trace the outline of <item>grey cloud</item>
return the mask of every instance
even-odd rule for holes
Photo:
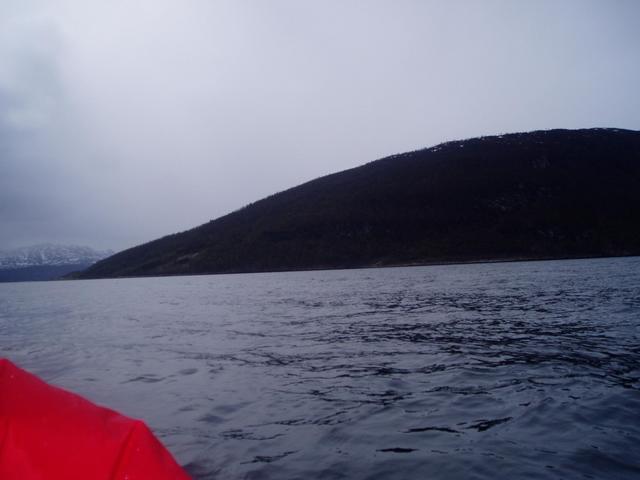
[[[405,1],[271,1],[142,0],[138,1],[23,0],[3,2],[0,31],[0,248],[55,240],[117,249],[197,225],[269,194],[317,176],[350,167],[387,155],[457,138],[540,128],[606,126],[640,129],[640,96],[635,95],[640,39],[634,20],[640,12],[636,1]]]

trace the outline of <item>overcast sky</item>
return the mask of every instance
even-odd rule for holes
[[[205,222],[268,195],[321,175],[349,168],[387,155],[472,136],[538,129],[601,126],[640,129],[640,0],[463,1],[233,0],[0,0],[0,249],[46,242],[80,244],[118,250]]]

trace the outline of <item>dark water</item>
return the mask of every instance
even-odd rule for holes
[[[145,419],[195,478],[247,479],[331,479],[640,478],[640,258],[318,272],[15,284],[0,285],[0,353],[51,381],[132,416]]]

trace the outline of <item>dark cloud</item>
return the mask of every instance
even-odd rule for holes
[[[417,1],[361,1],[347,2],[155,0],[97,2],[76,0],[5,0],[0,8],[0,248],[45,242],[67,242],[119,249],[207,221],[261,197],[312,178],[391,154],[457,138],[537,128],[607,126],[640,129],[640,100],[635,86],[640,70],[640,34],[635,24],[640,8],[636,1]]]

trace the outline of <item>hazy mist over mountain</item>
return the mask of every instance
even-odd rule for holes
[[[361,1],[347,2],[154,0],[101,2],[73,0],[4,0],[0,6],[0,249],[48,242],[120,249],[206,222],[265,196],[319,176],[355,166],[386,155],[480,135],[553,128],[612,127],[640,129],[640,97],[636,92],[640,68],[640,3],[632,0],[514,2],[509,0],[467,1]]]

